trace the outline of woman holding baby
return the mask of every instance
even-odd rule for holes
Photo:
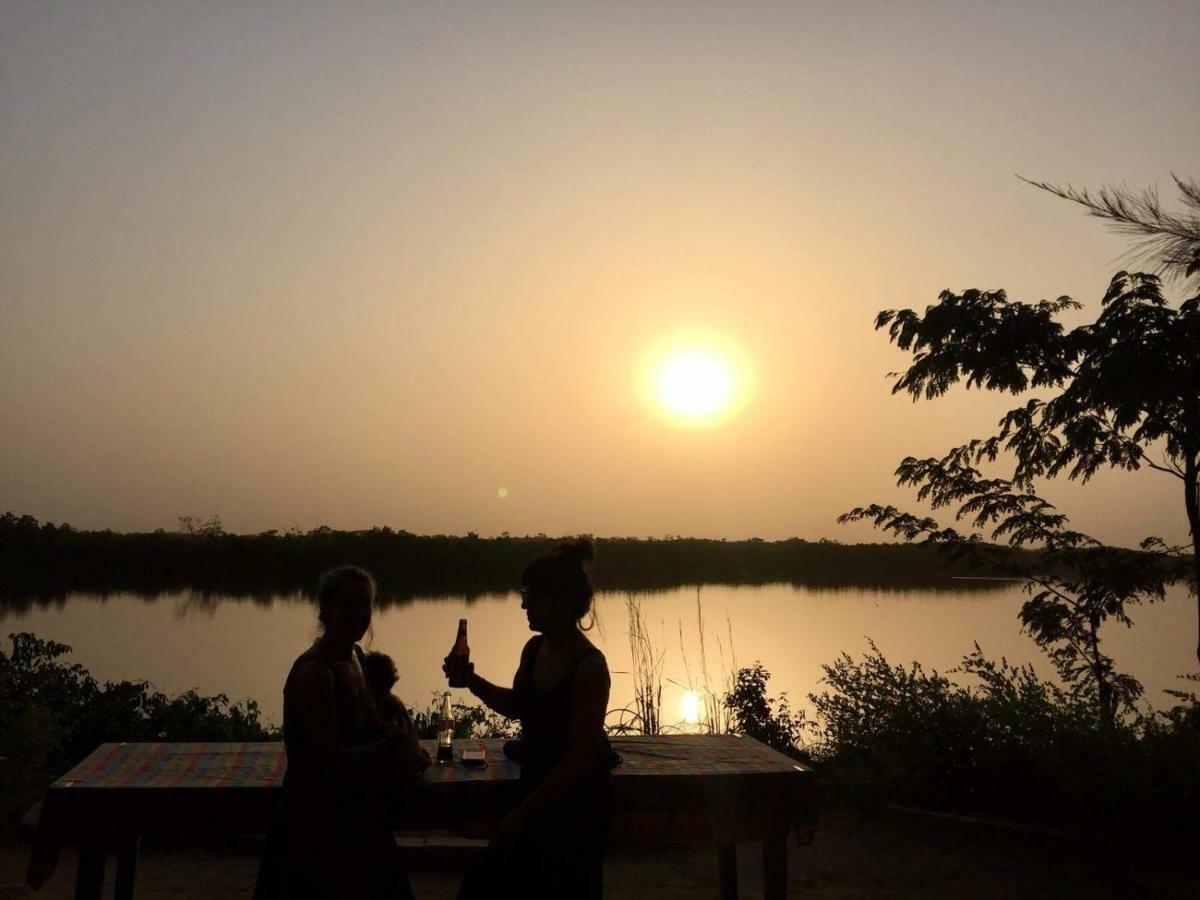
[[[284,779],[284,846],[280,877],[285,897],[318,900],[393,900],[413,897],[407,874],[399,862],[388,819],[389,812],[429,760],[419,749],[406,711],[390,706],[381,713],[374,699],[366,672],[386,669],[379,659],[368,660],[358,644],[369,629],[376,586],[369,572],[347,565],[324,574],[317,592],[321,635],[294,663],[285,684],[283,726],[288,766]]]

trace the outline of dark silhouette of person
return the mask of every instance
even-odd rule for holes
[[[587,639],[581,622],[591,611],[593,591],[584,567],[593,557],[591,542],[582,539],[560,544],[555,551],[528,564],[521,578],[522,606],[534,635],[524,647],[511,689],[494,685],[475,673],[473,665],[447,656],[443,670],[466,682],[469,690],[499,714],[521,720],[523,738],[507,751],[519,762],[522,800],[501,823],[485,860],[467,873],[458,895],[461,900],[500,896],[595,899],[602,896],[602,870],[609,819],[610,791],[609,770],[614,758],[604,728],[611,680],[604,655]]]
[[[376,709],[363,673],[363,652],[357,645],[369,628],[376,587],[371,575],[360,568],[348,566],[331,570],[321,578],[318,595],[321,635],[294,662],[284,688],[283,730],[288,764],[283,782],[284,844],[281,879],[284,896],[309,900],[399,900],[413,897],[407,873],[401,864],[389,824],[389,812],[411,786],[419,767],[408,751],[410,738],[400,726],[386,726]]]

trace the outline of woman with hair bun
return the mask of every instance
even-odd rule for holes
[[[534,636],[525,644],[511,689],[495,685],[475,673],[472,665],[447,656],[444,671],[467,682],[468,689],[496,712],[521,721],[522,739],[511,752],[521,766],[522,800],[502,823],[487,861],[468,873],[459,892],[459,900],[487,896],[599,898],[602,894],[602,869],[609,814],[609,768],[614,758],[603,727],[611,682],[605,656],[587,638],[583,621],[592,610],[593,591],[584,567],[594,558],[591,541],[583,538],[561,543],[552,552],[526,565],[521,580],[522,607]]]

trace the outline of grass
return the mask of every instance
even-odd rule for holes
[[[726,701],[736,682],[736,662],[733,652],[732,625],[726,618],[728,649],[719,635],[711,635],[716,643],[720,664],[719,673],[715,678],[709,667],[708,641],[710,637],[704,616],[701,589],[697,587],[696,616],[699,650],[699,665],[694,669],[684,644],[684,621],[677,622],[685,679],[681,682],[664,676],[667,649],[655,641],[650,632],[640,596],[631,592],[626,598],[629,642],[632,666],[630,673],[634,682],[634,700],[631,705],[609,711],[609,717],[616,720],[607,726],[611,734],[653,734],[696,731],[712,735],[732,732],[734,720]],[[662,714],[662,693],[664,680],[700,697],[698,722],[665,723]]]
[[[684,665],[686,684],[679,685],[700,698],[701,704],[696,728],[704,734],[725,734],[733,730],[733,719],[725,700],[733,689],[737,670],[736,658],[733,652],[732,626],[730,620],[726,618],[729,647],[729,657],[727,661],[725,647],[719,635],[714,635],[719,654],[721,683],[718,689],[713,689],[713,677],[709,670],[707,650],[707,631],[701,596],[701,587],[697,585],[696,598],[697,627],[699,647],[699,670],[693,671],[685,647],[683,622],[679,622],[680,650]]]
[[[617,722],[608,726],[610,732],[618,734],[638,733],[648,735],[656,735],[662,732],[662,690],[665,649],[659,649],[650,636],[640,598],[632,592],[626,596],[626,608],[628,620],[628,636],[631,653],[632,674],[634,681],[634,706],[610,711],[609,716],[617,715]]]

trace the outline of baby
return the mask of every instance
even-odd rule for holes
[[[415,729],[409,713],[403,702],[390,691],[399,678],[394,661],[385,653],[373,651],[363,655],[363,674],[378,714],[387,728],[398,729],[407,736],[403,761],[422,771],[429,766],[431,761],[428,753],[420,747]]]

